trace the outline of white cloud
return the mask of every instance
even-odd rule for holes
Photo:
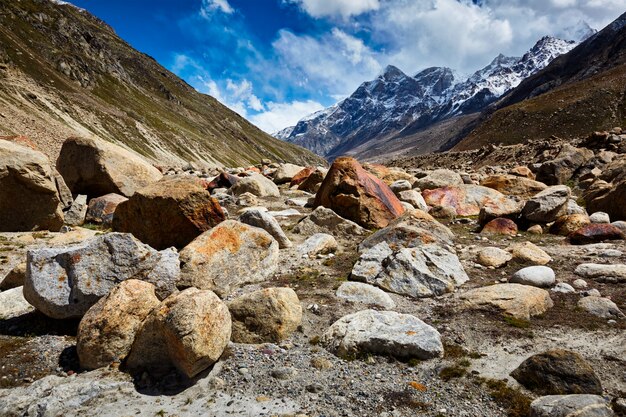
[[[309,88],[319,90],[329,91],[335,95],[348,95],[362,82],[374,76],[382,69],[375,52],[365,45],[363,41],[336,28],[330,32],[318,38],[304,35],[298,35],[286,30],[281,31],[273,46],[281,65],[289,69],[295,83],[303,89]]]
[[[295,101],[287,103],[277,103],[271,102],[267,103],[267,111],[254,115],[249,118],[251,122],[267,133],[274,133],[287,127],[295,125],[299,120],[308,115],[324,108],[322,104],[312,100],[305,101]]]
[[[345,19],[351,16],[354,16],[380,9],[380,0],[286,0],[290,2],[299,4],[302,9],[312,16],[317,18],[324,17],[334,17],[339,16]]]
[[[208,19],[216,12],[221,12],[227,14],[233,14],[234,10],[227,0],[202,0],[202,4],[200,12],[201,16]]]

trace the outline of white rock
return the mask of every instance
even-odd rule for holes
[[[238,196],[244,193],[249,192],[258,197],[280,197],[280,192],[275,183],[259,173],[254,173],[248,177],[242,178],[234,185],[230,189],[234,195]]]
[[[356,282],[345,282],[336,290],[336,296],[349,301],[371,305],[375,305],[387,309],[392,309],[395,307],[395,303],[388,294],[380,289],[368,284]]]
[[[391,190],[397,195],[403,191],[407,191],[412,189],[412,186],[410,182],[406,180],[397,180],[390,185]]]
[[[591,223],[600,224],[611,224],[610,217],[607,213],[603,212],[595,212],[589,216]]]
[[[496,247],[485,247],[478,252],[476,260],[478,264],[488,267],[493,267],[497,268],[503,266],[513,258],[511,254],[506,251]]]
[[[515,273],[510,280],[510,282],[524,285],[528,285],[536,287],[545,288],[552,286],[555,282],[555,273],[551,268],[544,266],[531,266],[520,270]]]
[[[538,398],[531,403],[531,417],[613,417],[614,413],[609,407],[608,401],[601,396],[597,395],[583,394],[575,394],[571,395],[556,395],[546,396]]]
[[[313,257],[319,254],[326,254],[331,253],[336,251],[338,247],[338,243],[334,237],[328,234],[318,233],[308,238],[304,243],[300,245],[298,249],[299,253]]]
[[[570,285],[570,284],[561,282],[563,283],[558,283],[550,290],[554,292],[565,293],[574,293],[576,292],[575,288]]]
[[[414,190],[406,190],[408,191],[403,191],[398,194],[400,201],[405,202],[411,204],[414,208],[426,211],[428,210],[428,206],[426,204],[422,195],[418,191]]]
[[[240,216],[239,221],[252,226],[262,228],[275,238],[281,249],[291,247],[292,243],[288,238],[275,218],[269,214],[260,210],[248,210]]]
[[[27,302],[23,295],[23,287],[17,287],[0,293],[0,320],[6,320],[24,315],[29,313],[35,311],[35,308]]]
[[[365,310],[342,317],[334,323],[322,336],[321,343],[330,351],[342,357],[348,357],[366,353],[385,355],[408,359],[412,358],[423,359],[429,359],[443,356],[443,347],[439,332],[434,328],[426,324],[415,316],[388,311],[382,312],[371,310]]]

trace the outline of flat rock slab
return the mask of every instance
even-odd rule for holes
[[[322,336],[321,343],[330,351],[341,357],[351,357],[363,354],[369,354],[387,355],[403,359],[429,359],[443,356],[443,347],[439,332],[419,319],[415,316],[388,311],[382,312],[371,310],[363,310],[343,317],[333,324]]]
[[[30,303],[47,316],[58,319],[75,318],[82,317],[92,305],[108,293],[120,282],[129,279],[139,279],[156,285],[159,296],[164,297],[176,290],[175,285],[180,273],[178,253],[172,248],[159,252],[140,242],[130,234],[112,233],[93,238],[81,244],[65,247],[40,249],[29,251],[27,258],[27,271],[24,289],[24,296]]]
[[[336,297],[352,302],[378,306],[387,309],[392,309],[395,307],[395,303],[389,295],[382,290],[378,288],[368,284],[356,282],[345,282],[336,290]]]
[[[465,300],[470,308],[477,308],[494,307],[506,314],[516,318],[528,320],[530,317],[542,314],[553,306],[553,302],[546,290],[526,285],[510,283],[483,287],[471,290],[461,296],[461,299]]]
[[[591,279],[602,282],[610,282],[614,283],[619,282],[626,282],[626,265],[622,264],[598,264],[586,263],[578,266],[575,270],[575,274],[586,279]]]
[[[558,395],[546,396],[538,398],[531,403],[531,417],[613,417],[614,413],[610,408],[607,400],[598,395],[582,394],[576,394],[572,395]]]

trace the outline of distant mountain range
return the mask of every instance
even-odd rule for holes
[[[264,158],[303,164],[323,163],[323,159],[303,148],[282,142],[266,134],[212,97],[200,93],[147,55],[139,52],[117,36],[112,28],[86,11],[63,1],[53,0],[0,0],[0,135],[26,135],[47,155],[55,160],[62,142],[70,135],[94,136],[133,149],[155,163],[179,165],[191,162],[199,164],[237,166],[258,163]]]
[[[411,77],[394,66],[389,66],[375,80],[363,83],[351,96],[331,107],[306,117],[298,122],[296,126],[277,132],[274,136],[291,143],[300,145],[330,159],[345,154],[366,158],[397,150],[401,150],[412,143],[404,143],[405,138],[448,120],[478,113],[520,84],[524,80],[543,69],[556,58],[575,48],[579,43],[597,33],[584,22],[568,31],[576,36],[577,40],[564,40],[553,37],[543,37],[523,57],[507,57],[499,54],[489,65],[466,78],[459,77],[452,69],[443,67],[428,68]],[[445,143],[446,136],[442,135],[440,140],[431,140],[424,151],[435,150]]]

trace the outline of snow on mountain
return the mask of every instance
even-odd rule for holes
[[[387,66],[376,79],[364,83],[349,97],[333,106],[304,118],[295,126],[287,128],[275,134],[277,138],[303,146],[323,156],[331,157],[347,151],[372,139],[397,134],[408,126],[426,127],[434,123],[457,115],[474,113],[481,110],[518,85],[526,78],[544,68],[555,58],[571,50],[577,45],[577,41],[567,41],[552,37],[543,37],[522,57],[507,57],[499,54],[490,64],[463,80],[450,69],[442,67],[432,67],[410,76],[393,66]],[[569,32],[579,37],[592,36],[592,28],[579,24]]]

